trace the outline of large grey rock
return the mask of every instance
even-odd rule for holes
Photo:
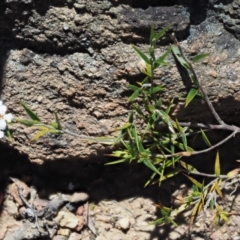
[[[21,100],[34,109],[45,122],[51,122],[53,118],[53,112],[57,111],[61,120],[66,128],[80,134],[95,136],[109,135],[112,129],[118,127],[126,120],[128,113],[128,108],[126,100],[130,93],[126,87],[128,81],[142,80],[136,65],[140,60],[131,47],[132,42],[144,51],[148,50],[149,26],[154,23],[156,31],[172,22],[171,29],[181,41],[188,58],[200,52],[210,52],[210,57],[196,67],[196,71],[202,83],[219,112],[225,120],[238,121],[237,112],[239,105],[239,85],[240,65],[238,60],[240,53],[240,45],[236,34],[229,30],[222,19],[231,17],[237,23],[237,10],[234,6],[238,1],[223,5],[217,1],[203,1],[198,5],[190,1],[170,1],[168,5],[163,1],[142,2],[142,7],[139,1],[98,1],[92,0],[84,1],[43,1],[5,1],[5,9],[0,11],[1,16],[2,32],[1,38],[3,48],[9,49],[5,62],[1,97],[16,117],[26,117],[19,103]],[[70,136],[47,136],[35,142],[29,142],[34,130],[15,125],[12,128],[14,139],[12,146],[22,152],[27,153],[32,161],[39,161],[75,158],[87,158],[98,155],[106,148],[98,144],[87,143]],[[169,57],[168,61],[172,64],[172,68],[163,68],[156,71],[156,82],[166,85],[167,90],[163,98],[167,101],[174,96],[186,94],[186,89],[174,63],[173,59]],[[211,117],[202,101],[195,101],[187,110],[182,107],[180,97],[174,114],[183,120],[197,119],[204,120]],[[158,54],[162,54],[168,46],[169,39],[165,38],[158,50]],[[226,10],[221,9],[230,8],[234,10],[236,14],[231,14]]]

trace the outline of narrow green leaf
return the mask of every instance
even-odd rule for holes
[[[129,116],[129,123],[132,124],[134,120],[133,112],[132,110]],[[128,127],[127,129],[129,129]]]
[[[110,137],[96,137],[97,141],[102,144],[109,145],[115,144],[117,142],[118,138]]]
[[[198,210],[200,206],[201,202],[199,202],[201,201],[197,202],[192,211],[190,221],[190,226],[192,226],[194,221],[196,218]]]
[[[195,179],[185,174],[184,174],[189,180],[195,184],[198,188],[202,189],[203,187],[203,185]]]
[[[173,46],[172,44],[171,49],[174,55],[182,66],[187,69],[189,70],[190,68],[189,64],[188,64],[181,54],[181,53],[178,47],[174,45]]]
[[[151,64],[150,59],[139,49],[135,46],[134,45],[132,46],[133,48],[138,54],[147,64]]]
[[[139,96],[140,92],[141,91],[138,90],[134,91],[132,95],[129,97],[127,102],[130,102],[137,98]]]
[[[107,163],[104,165],[113,165],[126,162],[127,161],[129,160],[127,159],[121,159],[119,160]]]
[[[155,43],[154,44],[153,40],[155,36],[155,33],[154,26],[152,23],[151,27],[150,38],[150,45],[154,45]]]
[[[184,150],[188,151],[188,149],[187,138],[185,134],[182,134],[182,141],[184,148]]]
[[[140,116],[144,117],[144,114],[139,106],[135,104],[132,105],[132,106]]]
[[[19,103],[23,106],[23,107],[29,116],[32,120],[40,122],[40,120],[36,113],[35,113],[28,107],[22,102]]]
[[[188,105],[194,98],[197,94],[198,93],[198,89],[194,88],[192,88],[189,92],[186,99],[185,107],[189,106]]]
[[[213,199],[211,199],[209,205],[211,210],[215,210],[214,209],[215,204]]]
[[[170,28],[171,24],[169,24],[159,32],[157,33],[155,37],[156,41],[156,42],[165,35],[169,28]]]
[[[148,90],[148,92],[154,94],[152,93],[156,93],[159,92],[164,91],[164,87],[162,86],[155,86],[157,87],[153,87]]]
[[[26,126],[32,126],[39,123],[39,121],[32,120],[22,119],[16,119],[15,121],[22,124]]]
[[[215,182],[214,187],[215,190],[221,198],[223,198],[223,194],[221,190],[220,189],[219,184],[220,186],[221,182],[217,182],[219,181]]]
[[[201,129],[201,134],[204,141],[208,147],[211,147],[212,146],[208,138],[205,133],[201,128],[200,131]]]
[[[129,123],[125,123],[122,127],[116,129],[119,130],[123,130],[129,128],[132,124],[128,122]]]
[[[9,127],[7,126],[5,130],[5,134],[10,141],[11,143],[13,140]]]
[[[219,152],[217,151],[215,162],[215,173],[217,177],[219,177],[221,172],[220,163],[220,161]]]
[[[157,108],[161,108],[162,106],[162,99],[160,98],[157,102],[155,106]]]
[[[51,130],[47,128],[46,129],[39,131],[30,139],[30,141],[34,141],[46,134],[50,132],[51,132]]]
[[[139,90],[139,87],[134,85],[129,84],[128,87],[134,91]]]
[[[205,54],[199,54],[195,56],[192,60],[193,63],[199,62],[200,61],[211,54],[207,53],[203,53]]]
[[[152,163],[149,159],[144,159],[143,162],[146,166],[154,172],[161,176],[161,174],[158,170]]]
[[[182,166],[183,167],[190,172],[198,172],[198,170],[191,165],[186,163],[187,162],[179,161]]]
[[[55,120],[57,124],[57,128],[55,129],[62,130],[62,126],[61,126],[59,118],[57,112],[54,112],[55,118]]]
[[[152,66],[151,65],[146,63],[146,67],[143,71],[142,69],[142,73],[143,73],[149,77],[152,78],[153,77],[152,74]]]
[[[156,60],[154,65],[154,69],[158,68],[160,65],[165,65],[168,63],[164,62],[164,61],[169,54],[171,50],[170,47],[165,53]]]

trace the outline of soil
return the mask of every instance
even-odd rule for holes
[[[183,176],[179,176],[163,183],[160,187],[156,183],[146,188],[142,187],[151,175],[151,171],[141,164],[126,164],[107,166],[103,165],[111,159],[105,157],[84,162],[77,159],[73,160],[51,161],[46,162],[41,165],[30,162],[26,156],[13,151],[5,145],[1,145],[1,176],[0,200],[1,204],[0,231],[0,239],[14,240],[27,239],[70,239],[122,240],[128,239],[139,240],[149,240],[164,239],[168,240],[201,239],[223,240],[232,239],[240,239],[240,218],[238,214],[240,207],[240,198],[237,191],[230,195],[231,189],[226,192],[224,198],[220,203],[225,209],[234,213],[226,224],[220,223],[216,226],[211,226],[214,212],[208,211],[200,213],[193,226],[189,227],[190,210],[184,212],[176,217],[177,227],[169,224],[159,225],[149,224],[160,217],[159,211],[156,205],[162,204],[173,208],[177,205],[173,197],[176,193],[182,195],[190,189],[190,185]],[[22,213],[26,209],[16,189],[15,182],[21,187],[25,197],[28,201],[30,189],[35,189],[37,193],[34,203],[36,210],[43,209],[52,198],[62,195],[72,197],[85,192],[90,199],[78,203],[73,213],[67,210],[65,205],[60,207],[53,219],[59,223],[53,226],[48,226],[49,232],[56,232],[51,238],[48,234],[42,236],[33,234],[36,229],[35,223],[28,220]],[[226,143],[223,149],[232,151],[231,146],[236,146],[239,139]],[[27,230],[22,232],[32,233],[24,238],[20,237],[21,229],[28,226]],[[83,217],[87,210],[92,223],[89,225]],[[76,218],[78,219],[78,225],[70,226]],[[68,220],[62,222],[61,217]],[[39,224],[43,220],[39,218]]]

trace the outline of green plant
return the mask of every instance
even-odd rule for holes
[[[106,144],[119,144],[118,149],[110,155],[118,159],[107,164],[114,164],[135,161],[145,165],[154,172],[145,185],[146,186],[157,181],[160,185],[161,182],[182,172],[193,183],[192,191],[185,197],[179,197],[181,202],[180,206],[175,209],[163,206],[157,206],[160,210],[162,217],[154,222],[156,224],[169,223],[176,224],[172,218],[178,214],[188,208],[192,208],[192,212],[190,223],[191,225],[200,211],[209,209],[215,209],[214,224],[221,220],[227,221],[230,214],[221,207],[218,203],[218,199],[223,197],[222,190],[227,186],[236,184],[238,180],[240,169],[234,169],[225,175],[221,175],[220,158],[218,151],[215,160],[214,174],[208,174],[200,172],[193,166],[187,163],[184,157],[189,157],[193,155],[200,154],[213,150],[240,132],[240,128],[224,123],[214,108],[206,93],[200,83],[192,65],[210,55],[206,53],[200,54],[192,58],[191,61],[186,58],[180,45],[174,35],[171,36],[174,43],[167,50],[163,55],[156,57],[155,52],[157,45],[157,41],[165,35],[169,27],[168,26],[156,34],[152,25],[150,36],[150,45],[148,50],[148,54],[143,53],[138,47],[134,46],[133,47],[137,54],[141,57],[143,65],[141,70],[145,77],[142,81],[138,82],[135,85],[131,84],[127,85],[133,92],[128,101],[131,105],[131,111],[127,123],[117,130],[119,134],[117,138],[109,137],[91,137],[77,134],[64,129],[61,125],[57,114],[55,112],[55,121],[50,124],[42,123],[41,119],[28,107],[23,103],[21,103],[23,107],[31,119],[16,119],[14,123],[20,123],[31,127],[35,127],[39,130],[30,140],[36,140],[44,135],[48,133],[55,134],[70,134],[75,137],[81,138],[84,141],[91,141]],[[188,123],[182,123],[170,116],[174,101],[174,97],[167,105],[163,100],[163,92],[167,91],[163,85],[156,84],[155,77],[155,70],[160,67],[168,67],[171,65],[165,60],[171,55],[187,72],[191,81],[191,88],[188,93],[185,100],[185,106],[186,108],[197,95],[205,101],[218,124]],[[214,130],[227,130],[231,132],[225,139],[212,146],[204,130]],[[188,136],[192,135],[200,133],[206,145],[206,149],[196,151],[188,144]],[[194,174],[200,176],[214,179],[207,184],[201,183],[194,178]]]

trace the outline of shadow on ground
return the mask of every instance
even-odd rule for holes
[[[69,184],[74,185],[74,191],[79,191],[83,190],[88,192],[90,196],[90,201],[96,204],[103,200],[114,200],[119,201],[138,197],[151,199],[153,203],[159,204],[160,194],[166,194],[166,202],[170,204],[171,200],[170,193],[184,183],[189,184],[184,177],[179,175],[177,178],[170,181],[160,187],[156,184],[146,188],[142,188],[151,175],[151,171],[141,164],[124,164],[108,166],[104,165],[110,159],[106,157],[94,158],[92,160],[74,159],[75,160],[66,159],[46,162],[41,165],[35,163],[31,163],[25,155],[23,155],[1,143],[0,146],[0,174],[1,178],[0,185],[0,191],[3,192],[9,181],[9,177],[15,177],[22,180],[29,186],[34,186],[41,198],[47,198],[52,194],[61,192],[66,193],[70,192],[69,188]],[[224,144],[220,150],[219,148],[222,166],[222,174],[237,167],[236,159],[240,157],[239,147],[240,141],[238,137]],[[200,155],[190,160],[191,163],[197,165],[201,171],[212,172],[214,165],[215,154],[217,150],[213,150],[208,154]],[[159,233],[161,228],[161,239],[167,239],[167,236],[171,233],[172,229],[170,225],[163,226],[156,226],[154,230],[150,234],[152,239],[159,237]],[[187,224],[185,217],[179,216],[176,220],[178,224]],[[219,137],[214,135],[209,137],[214,143]],[[191,139],[192,143],[201,142],[198,138]],[[187,239],[188,233],[180,239]],[[227,136],[225,132],[221,137]]]

